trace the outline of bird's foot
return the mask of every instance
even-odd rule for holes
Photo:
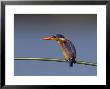
[[[68,60],[65,60],[65,62],[68,62]]]
[[[75,65],[76,61],[76,60],[74,60],[73,62]]]

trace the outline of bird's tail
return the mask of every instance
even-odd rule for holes
[[[73,67],[73,62],[75,65],[76,61],[75,59],[70,59],[69,62],[69,66],[72,67]]]

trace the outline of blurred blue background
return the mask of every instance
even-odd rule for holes
[[[63,56],[61,52],[59,47],[56,42],[52,41],[39,40],[41,39],[41,38],[56,34],[63,34],[67,38],[73,42],[76,48],[77,54],[77,58],[81,60],[86,60],[92,62],[97,62],[97,15],[95,14],[15,14],[14,17],[14,54],[15,58],[18,57],[27,57],[46,58],[63,58]],[[29,60],[15,60],[14,63],[14,75],[17,76],[21,76],[19,75],[26,76],[73,76],[93,76],[97,75],[97,67],[89,66],[90,65],[75,64],[71,69],[68,64],[68,63],[61,62],[57,62]]]

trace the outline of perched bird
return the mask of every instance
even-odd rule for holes
[[[75,63],[76,63],[76,59],[75,61],[76,55],[76,50],[74,46],[71,41],[65,38],[64,35],[60,34],[55,34],[57,35],[54,35],[47,37],[41,39],[46,40],[52,40],[56,41],[59,45],[62,52],[64,56],[65,61],[68,62],[69,62],[69,66],[72,67],[74,62]]]

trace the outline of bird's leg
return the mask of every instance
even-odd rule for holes
[[[76,61],[75,58],[70,58],[72,59],[67,60],[73,62],[75,65]]]
[[[68,61],[65,57],[64,59],[66,63]]]
[[[67,60],[64,61],[67,62]]]

